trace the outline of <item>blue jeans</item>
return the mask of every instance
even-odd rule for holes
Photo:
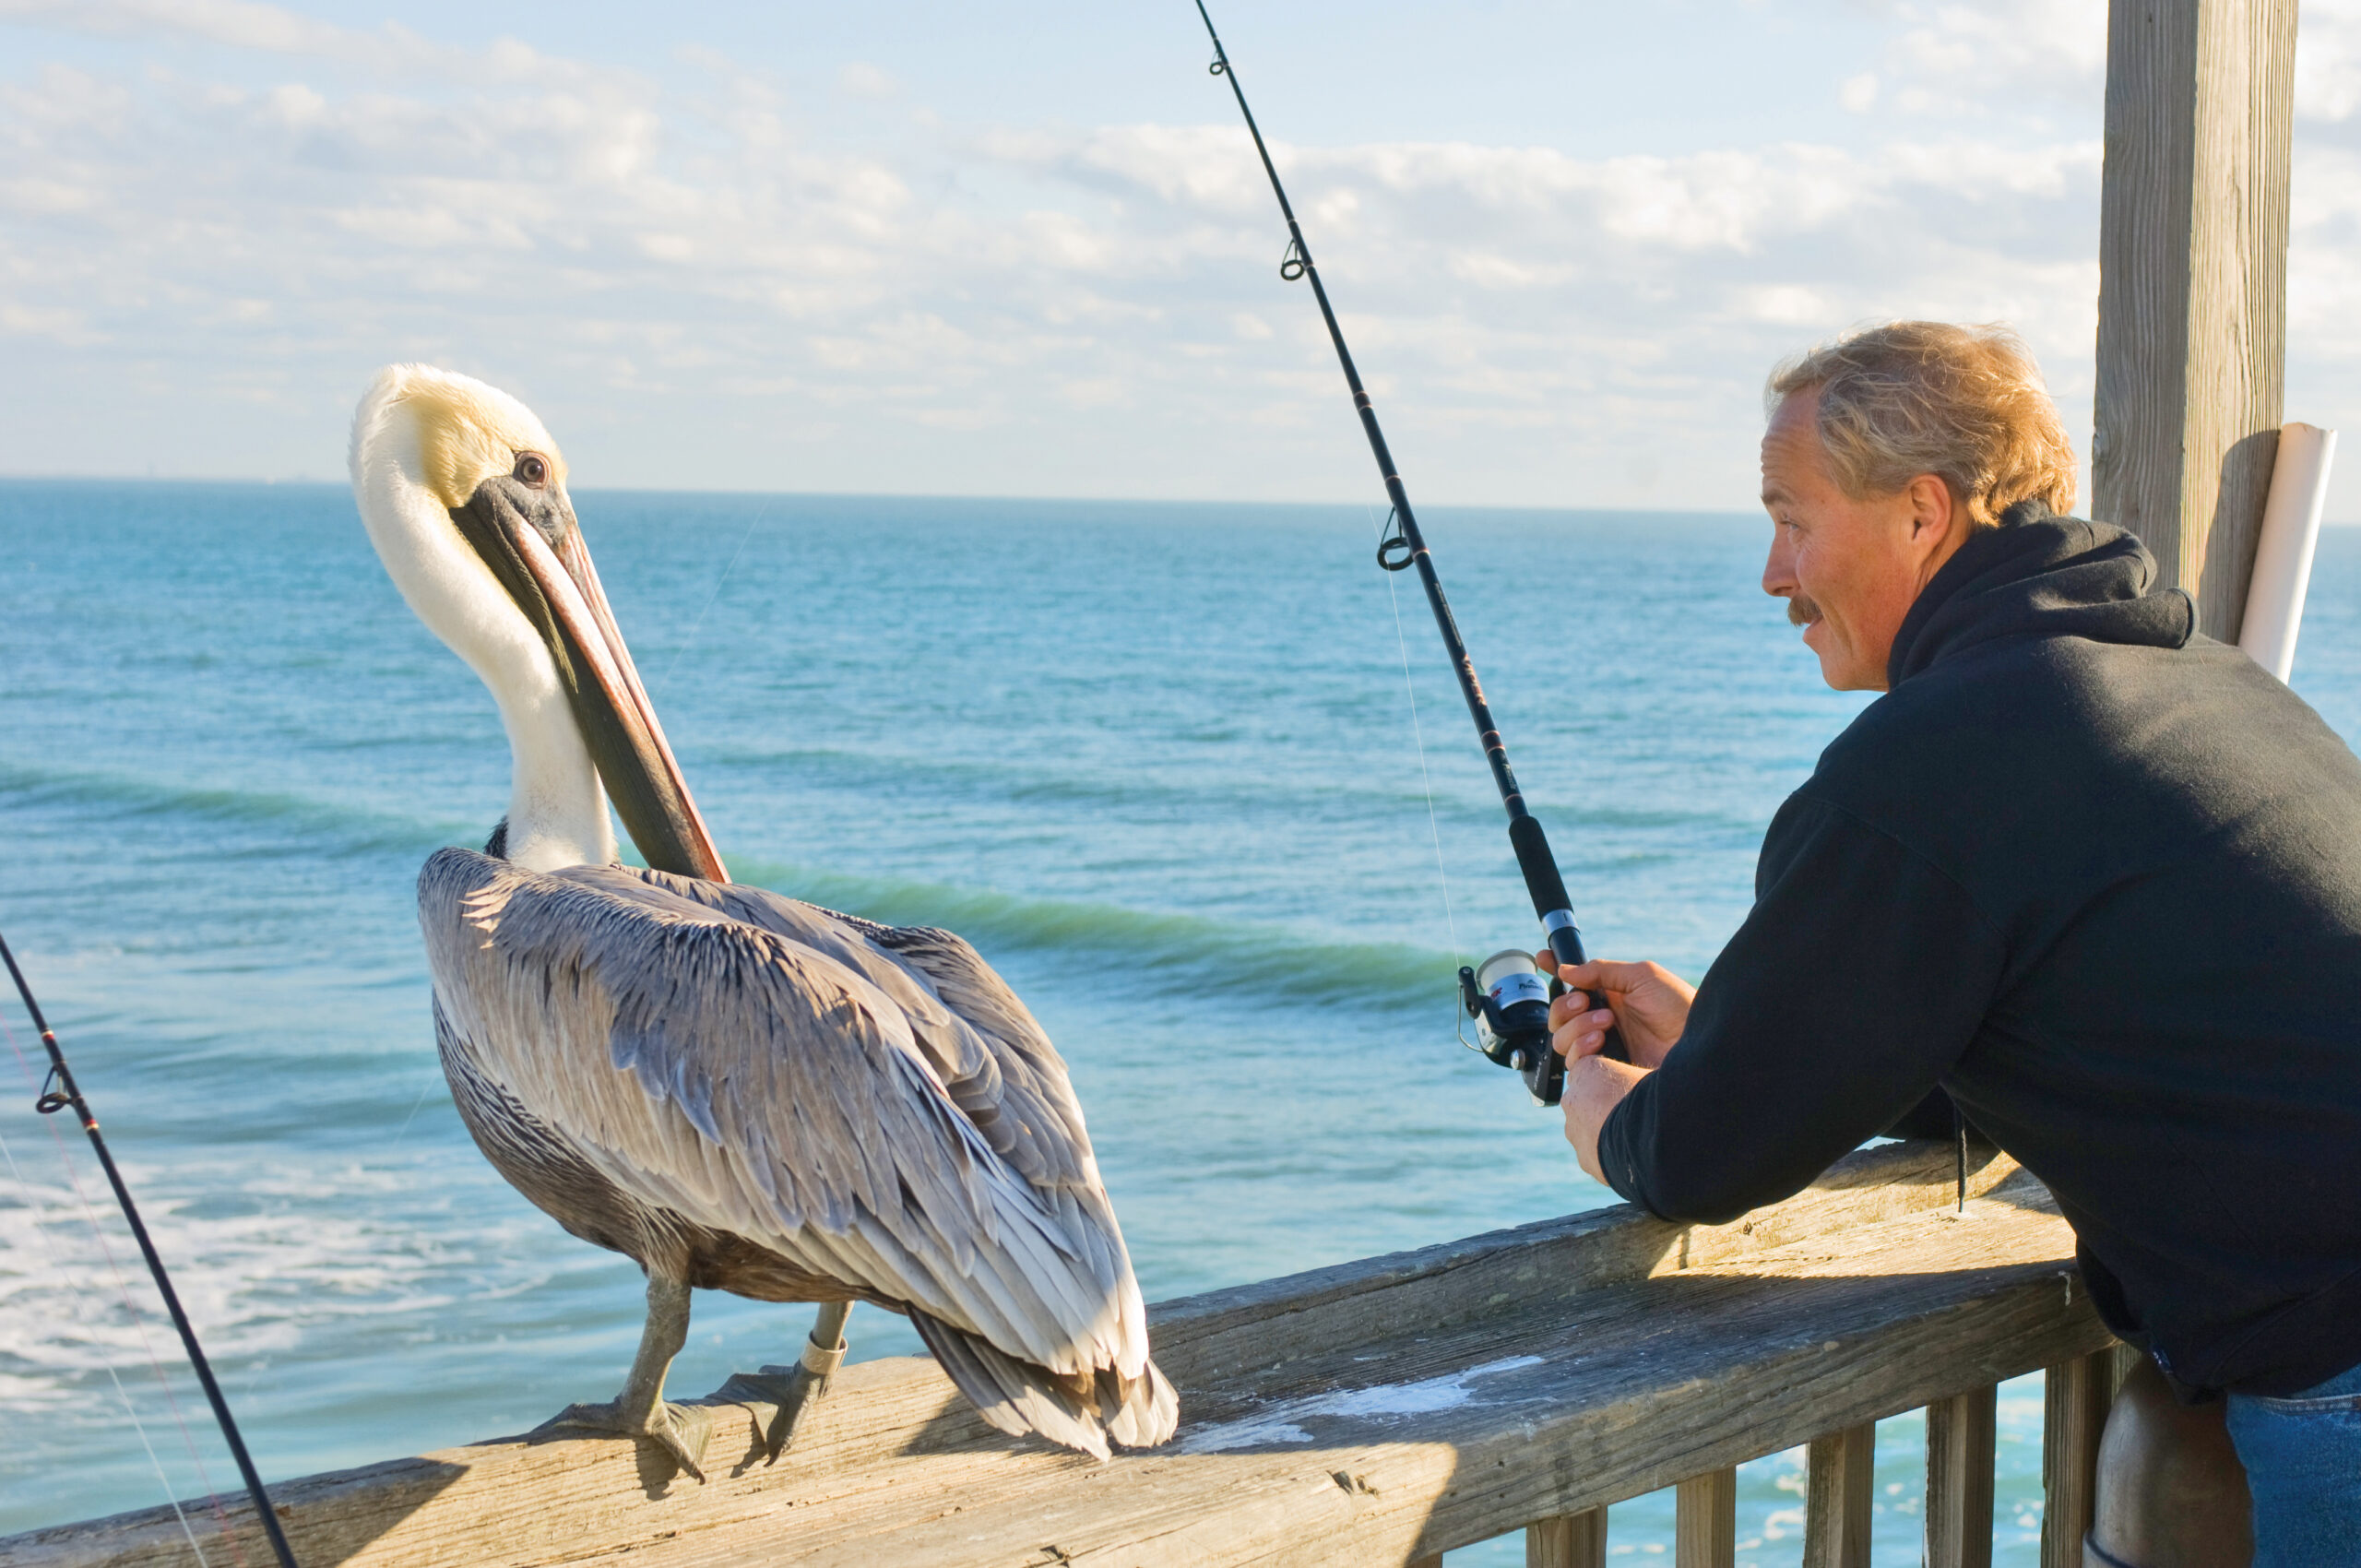
[[[2254,1568],[2316,1568],[2319,1565],[2361,1562],[2361,1365],[2288,1398],[2230,1394],[2226,1410],[2227,1429],[2247,1473],[2253,1502]]]

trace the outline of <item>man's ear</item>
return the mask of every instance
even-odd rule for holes
[[[1940,548],[1964,524],[1964,509],[1957,503],[1948,484],[1938,475],[1921,474],[1913,479],[1906,488],[1912,512],[1912,541]]]

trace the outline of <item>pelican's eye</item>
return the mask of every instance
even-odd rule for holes
[[[542,455],[529,450],[517,453],[512,473],[516,480],[535,490],[543,489],[549,479],[549,464]]]

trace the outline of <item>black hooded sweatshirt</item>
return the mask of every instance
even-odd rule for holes
[[[1615,1190],[1665,1218],[1720,1222],[1797,1192],[1836,1158],[1946,1091],[1972,1124],[2047,1183],[2073,1228],[2093,1300],[2115,1331],[2147,1346],[2183,1390],[2287,1395],[2361,1363],[2361,762],[2307,705],[2239,650],[2193,634],[2194,606],[2177,589],[2150,593],[2153,559],[2124,531],[2024,505],[1962,545],[1910,608],[1890,655],[1890,689],[1843,732],[1774,818],[1759,861],[1754,908],[1702,981],[1682,1041],[1606,1121],[1599,1160]]]

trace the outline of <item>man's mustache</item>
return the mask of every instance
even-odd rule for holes
[[[1802,593],[1797,593],[1788,598],[1786,614],[1792,625],[1802,626],[1821,619],[1821,612],[1815,601]]]

